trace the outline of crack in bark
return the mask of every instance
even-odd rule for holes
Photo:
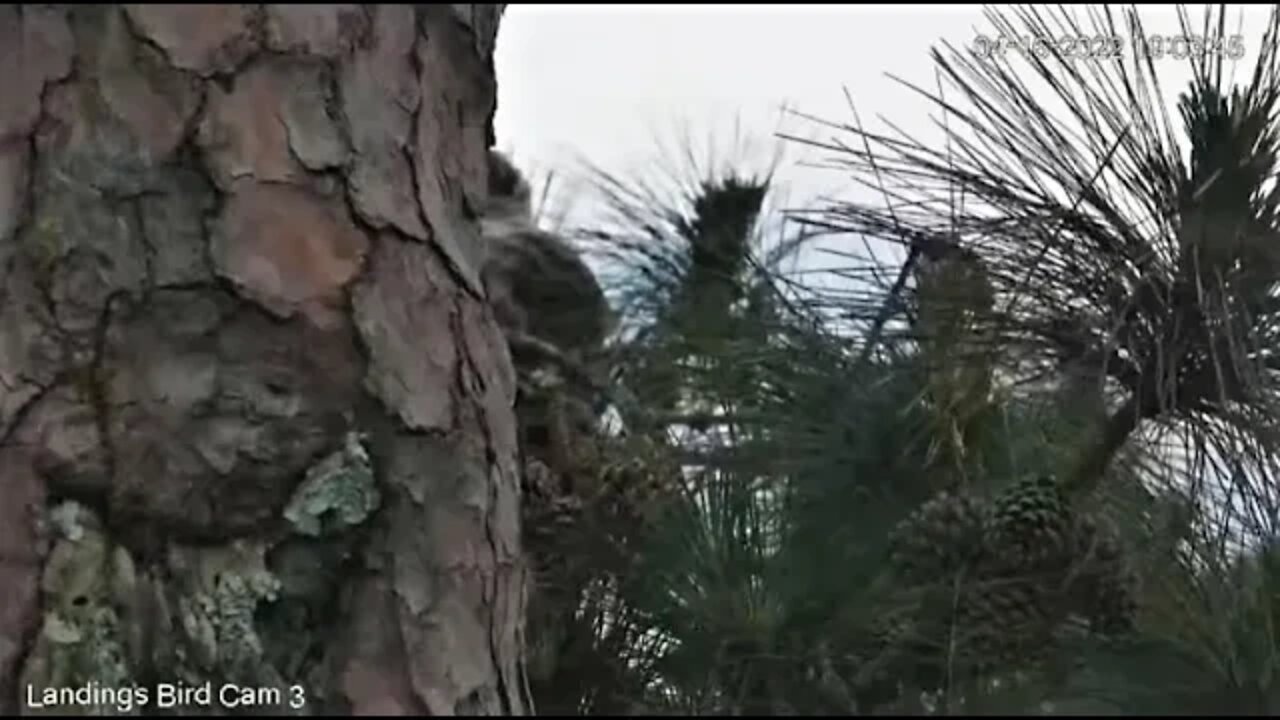
[[[195,84],[198,90],[194,106],[182,129],[177,145],[172,153],[172,157],[179,167],[189,167],[194,170],[199,170],[211,186],[216,188],[203,157],[198,138],[201,123],[205,117],[209,104],[208,82],[197,74],[171,65],[172,70],[182,74],[185,79]],[[185,162],[189,158],[192,162]]]
[[[89,401],[93,409],[109,482],[114,486],[116,475],[116,451],[110,435],[111,406],[108,385],[110,378],[105,375],[105,361],[107,337],[112,322],[116,302],[130,298],[127,290],[116,290],[104,302],[96,327],[93,342],[93,353],[88,370],[91,390]]]
[[[22,191],[23,195],[16,209],[17,214],[11,236],[11,240],[15,242],[25,227],[30,221],[34,214],[36,190],[36,162],[38,155],[37,135],[39,126],[43,120],[45,98],[50,84],[46,83],[40,94],[39,100],[42,111],[36,121],[36,126],[25,138],[26,150],[24,187]]]
[[[63,370],[55,374],[54,378],[47,384],[32,383],[36,388],[36,394],[21,404],[6,427],[0,433],[0,449],[15,447],[12,443],[13,438],[35,406],[52,392],[68,384],[71,378],[71,371]]]
[[[145,276],[143,290],[143,298],[149,298],[156,284],[156,273],[155,268],[157,261],[158,249],[149,236],[146,230],[145,214],[142,207],[144,193],[126,200],[131,210],[144,251],[144,268]]]
[[[356,155],[354,140],[342,107],[341,92],[341,68],[338,61],[330,58],[322,58],[322,89],[324,94],[323,111],[332,124],[339,137],[341,143],[347,152],[347,157],[334,168],[342,177],[341,187],[347,188],[346,177],[350,172],[353,159]],[[354,208],[348,208],[354,216]]]
[[[193,158],[192,169],[198,170],[211,191],[212,199],[208,208],[202,212],[199,224],[200,236],[200,254],[204,269],[209,277],[208,287],[224,292],[237,301],[236,313],[240,312],[241,306],[249,302],[240,295],[239,290],[232,279],[218,272],[212,248],[214,229],[223,215],[232,195],[231,191],[222,189],[215,180],[209,160],[209,152],[192,138],[189,151]],[[203,93],[205,105],[209,94]],[[271,313],[267,313],[273,321],[277,320]]]
[[[428,234],[427,242],[431,243],[437,231],[433,228],[421,203],[420,196],[422,188],[418,175],[417,158],[419,149],[418,131],[419,119],[425,100],[421,93],[423,69],[415,48],[408,53],[414,74],[414,81],[419,89],[417,105],[409,112],[409,125],[405,143],[400,149],[402,155],[409,168],[409,172],[414,210]]]
[[[391,223],[384,228],[377,228],[358,212],[350,191],[349,172],[344,168],[341,172],[343,192],[338,193],[346,206],[353,225],[369,239],[369,245],[366,255],[358,270],[341,289],[342,309],[351,325],[356,350],[363,364],[358,395],[382,410],[383,414],[402,429],[409,429],[396,419],[394,410],[390,408],[374,393],[370,391],[363,380],[373,366],[375,353],[369,345],[356,320],[354,290],[363,283],[368,282],[372,271],[373,259],[377,256],[379,244],[388,240],[384,235],[389,235],[392,241],[401,241],[402,232]],[[346,130],[345,115],[335,116],[335,124]],[[356,155],[354,144],[350,144],[352,158]],[[344,118],[342,122],[337,121],[338,117]]]
[[[418,55],[418,42],[429,42],[417,12],[422,9],[415,5],[415,20],[418,27],[414,45],[408,53],[416,84],[419,89],[417,106],[411,111],[409,129],[405,146],[400,149],[408,161],[413,204],[420,221],[428,234],[426,243],[441,260],[452,278],[462,290],[483,303],[486,299],[483,285],[476,287],[456,261],[445,251],[436,238],[441,231],[430,222],[421,201],[422,186],[416,159],[419,154],[419,125],[421,113],[425,111],[427,100],[422,90],[425,70]],[[448,187],[447,178],[442,178],[441,188]],[[480,268],[475,268],[478,283]]]
[[[501,568],[512,570],[511,562],[500,557],[492,520],[498,506],[499,482],[513,480],[504,476],[495,443],[484,397],[488,390],[484,377],[475,363],[474,355],[465,328],[465,323],[461,322],[464,298],[455,302],[455,334],[460,352],[459,373],[465,368],[478,384],[480,388],[466,388],[472,391],[467,393],[474,410],[484,442],[488,476],[488,506],[484,519],[484,532],[494,559],[494,569],[489,606],[489,645],[498,685],[497,689],[504,715],[515,712],[512,702],[505,670],[502,666],[498,635],[504,624],[497,619],[501,594]],[[524,699],[532,706],[531,695]],[[515,478],[518,498],[519,478]],[[520,573],[518,558],[515,570]],[[521,452],[517,441],[517,456]],[[473,392],[477,389],[481,390],[478,396]],[[524,578],[520,577],[523,589]]]
[[[320,78],[319,84],[322,94],[321,110],[340,137],[340,141],[349,154],[354,154],[349,132],[343,123],[337,120],[341,115],[337,98],[338,74],[333,61],[304,52],[282,54],[268,50],[264,55],[284,59],[288,73],[296,72],[304,66],[310,64],[318,67],[317,74]],[[346,189],[346,162],[314,168],[301,158],[295,146],[297,136],[285,117],[291,97],[286,93],[280,105],[272,115],[273,119],[279,123],[284,132],[284,144],[289,156],[298,166],[304,179],[324,179],[337,174],[337,187]]]
[[[180,70],[175,64],[169,51],[152,38],[139,26],[130,13],[122,6],[119,11],[123,17],[123,25],[126,31],[136,43],[149,47],[157,53],[171,69]]]
[[[389,223],[384,227],[377,227],[358,212],[349,189],[349,184],[343,183],[349,191],[340,193],[355,226],[369,238],[369,247],[366,257],[359,270],[342,288],[344,300],[343,309],[347,312],[353,328],[357,349],[364,363],[364,376],[374,364],[374,351],[369,346],[355,319],[353,290],[362,282],[367,282],[372,271],[373,258],[378,254],[378,245],[383,242],[403,242],[408,244],[423,245],[418,239],[404,232],[393,223]],[[451,430],[435,428],[414,428],[407,425],[399,418],[396,410],[388,406],[376,393],[372,393],[362,381],[360,393],[383,411],[402,432],[417,436],[440,438],[447,437]],[[458,425],[458,404],[456,396],[449,424],[455,429]],[[431,243],[427,243],[435,259],[440,260],[443,255]],[[456,308],[451,314],[450,328],[454,327],[453,316],[457,313]]]

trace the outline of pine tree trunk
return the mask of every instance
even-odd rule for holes
[[[477,281],[478,230],[469,212],[483,200],[495,89],[491,57],[501,5],[19,5],[0,7],[0,470],[0,712],[85,712],[84,695],[70,703],[47,692],[81,688],[108,711],[165,709],[167,700],[200,715],[230,710],[226,687],[279,690],[260,710],[270,713],[527,714],[521,667],[525,574],[520,541],[511,359]]]

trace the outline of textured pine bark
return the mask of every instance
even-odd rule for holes
[[[0,712],[29,711],[29,688],[82,684],[140,686],[206,680],[304,688],[305,712],[524,714],[529,711],[521,671],[525,571],[521,555],[513,376],[508,352],[477,281],[481,245],[471,210],[482,203],[495,90],[491,56],[501,5],[18,5],[0,7],[0,440]],[[352,506],[314,495],[314,487],[356,487],[366,465],[373,483]]]

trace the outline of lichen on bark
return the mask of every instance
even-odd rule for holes
[[[20,685],[37,689],[75,687],[91,684],[112,688],[125,687],[134,683],[126,648],[126,623],[132,619],[120,612],[134,592],[136,572],[130,553],[112,542],[94,513],[78,503],[66,502],[50,510],[48,518],[54,529],[55,542],[46,562],[40,586],[43,599],[43,622],[25,663]],[[109,714],[114,707],[81,708],[70,703],[48,706],[44,710],[62,714]]]
[[[358,433],[348,432],[342,447],[311,468],[284,510],[285,517],[299,534],[315,537],[361,524],[379,505],[380,497],[368,454]]]
[[[475,281],[478,239],[467,206],[476,200],[495,100],[491,53],[499,8],[476,5],[460,14],[444,6],[22,5],[0,7],[0,248],[0,545],[0,713],[24,710],[26,686],[214,681],[305,686],[308,713],[343,712],[523,714],[530,709],[519,677],[523,590],[510,358]],[[63,522],[69,514],[84,519],[78,535]]]

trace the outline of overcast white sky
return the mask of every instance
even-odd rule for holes
[[[717,148],[728,150],[735,122],[758,140],[760,165],[766,162],[778,129],[801,135],[822,134],[812,124],[780,112],[783,106],[836,121],[851,121],[843,87],[851,93],[864,125],[883,127],[875,117],[881,114],[910,133],[926,137],[932,132],[929,103],[886,76],[892,74],[928,88],[936,87],[929,48],[944,39],[956,45],[969,45],[987,26],[980,5],[516,5],[509,5],[499,35],[496,57],[498,83],[497,144],[535,177],[553,168],[562,177],[571,177],[583,158],[616,173],[641,168],[654,159],[656,137],[672,145],[685,126],[699,139],[714,135]],[[823,192],[846,192],[836,172],[797,165],[817,157],[790,142],[779,176],[789,186],[792,201]],[[1175,6],[1144,6],[1141,10],[1148,33],[1178,31]],[[1256,46],[1267,7],[1255,6],[1244,13],[1246,47]],[[1189,77],[1185,62],[1164,60],[1165,88],[1181,88]],[[1227,15],[1233,24],[1240,16],[1240,5]],[[1191,18],[1198,18],[1202,6],[1190,5]]]
[[[980,8],[960,6],[874,7],[733,5],[721,6],[592,6],[512,5],[503,20],[497,51],[499,98],[496,126],[499,147],[512,151],[520,166],[572,172],[580,156],[611,170],[623,171],[652,161],[657,138],[673,146],[682,127],[701,139],[713,133],[720,150],[728,151],[735,122],[757,140],[761,164],[767,161],[777,129],[812,134],[812,126],[780,112],[784,104],[805,113],[842,120],[849,116],[841,86],[848,86],[862,112],[891,110],[922,117],[927,106],[884,76],[886,69],[906,76],[931,77],[928,47],[942,35],[963,40],[966,27],[980,17]],[[798,167],[784,161],[783,178],[815,187],[840,181],[819,170]],[[800,148],[787,148],[789,161]]]

